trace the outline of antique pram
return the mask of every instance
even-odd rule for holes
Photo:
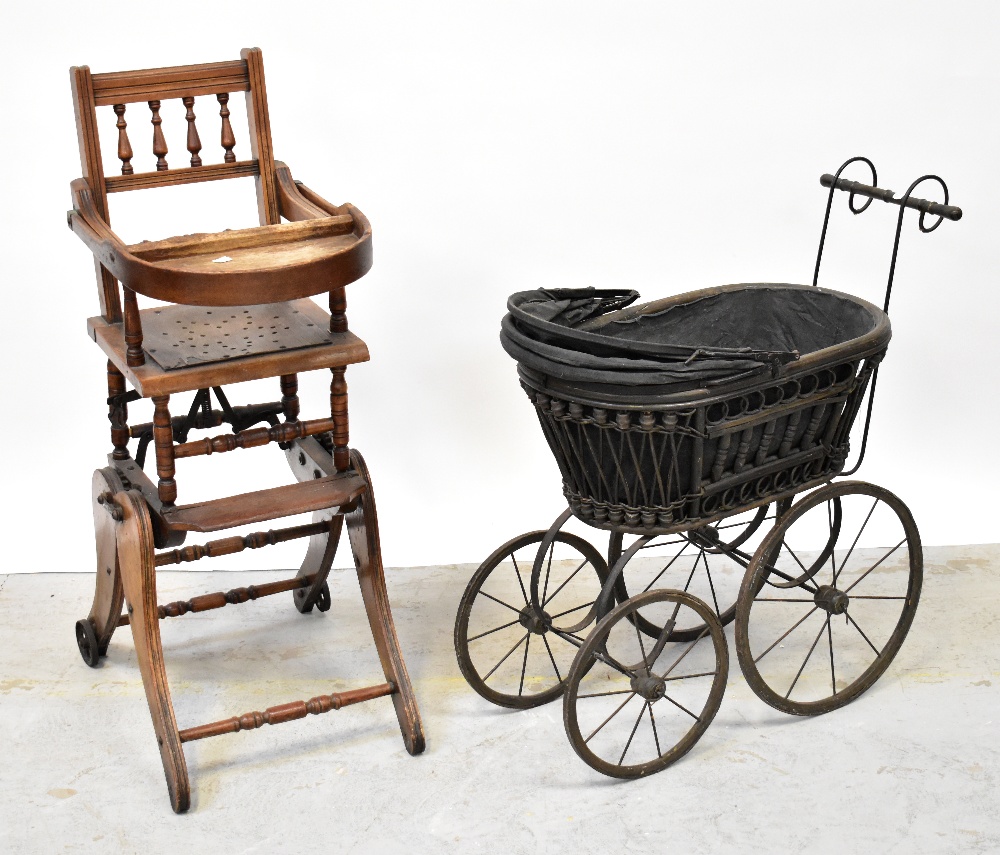
[[[578,289],[513,294],[500,332],[561,471],[568,507],[547,530],[527,533],[500,546],[473,575],[458,609],[454,639],[460,668],[473,689],[496,705],[527,709],[563,696],[566,734],[578,755],[594,769],[617,778],[639,777],[658,771],[687,753],[719,710],[729,672],[724,626],[734,620],[739,666],[756,695],[787,714],[814,715],[837,709],[865,692],[891,664],[912,622],[921,590],[922,556],[918,530],[906,505],[881,486],[833,478],[854,474],[865,454],[878,369],[891,337],[888,308],[905,209],[919,209],[921,232],[961,217],[940,177],[927,175],[912,183],[901,199],[879,187],[871,160],[853,157],[820,182],[830,188],[812,285],[743,284],[706,289],[634,307],[636,292]],[[862,213],[874,198],[900,206],[883,308],[816,285],[835,190],[848,191],[852,213]],[[610,533],[606,556],[564,526],[573,518]],[[847,469],[850,432],[868,391],[868,408],[858,461]],[[870,186],[840,177],[855,161],[871,169]],[[943,204],[911,195],[924,180],[941,186]]]

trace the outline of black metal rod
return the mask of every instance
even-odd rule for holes
[[[875,187],[846,179],[835,179],[833,175],[823,174],[820,178],[820,182],[823,186],[828,188],[832,186],[836,189],[898,205],[915,209],[933,216],[940,216],[953,221],[959,221],[963,215],[962,209],[958,207],[913,197],[901,199],[895,197],[895,193],[890,190]]]

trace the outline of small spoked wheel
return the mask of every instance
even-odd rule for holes
[[[90,619],[83,619],[76,622],[75,629],[76,640],[81,655],[85,663],[91,667],[95,667],[99,664],[100,654],[99,646],[94,627]]]
[[[573,749],[593,769],[616,778],[636,778],[652,774],[672,764],[690,750],[713,720],[720,706],[728,674],[728,652],[723,627],[709,605],[685,592],[660,589],[639,594],[616,607],[597,625],[579,651],[568,676],[564,705],[564,724]],[[680,643],[671,639],[671,627],[683,624],[704,626],[697,638]],[[638,630],[640,620],[664,628],[658,638],[650,638]]]
[[[870,688],[888,667],[900,648],[914,618],[922,583],[922,550],[918,531],[908,508],[891,492],[864,482],[842,482],[817,489],[793,506],[761,543],[748,569],[741,588],[736,617],[736,646],[741,669],[754,692],[769,705],[793,715],[817,715],[842,707]]]
[[[545,531],[536,531],[517,537],[497,549],[477,570],[463,595],[457,614],[454,638],[459,667],[471,687],[483,697],[500,706],[523,709],[541,705],[559,697],[575,653],[584,640],[579,623],[588,616],[607,576],[607,566],[601,554],[589,543],[576,535],[559,531],[541,561],[539,584],[540,615],[530,604],[530,577]]]
[[[618,602],[623,602],[631,595],[662,587],[681,590],[692,594],[708,603],[724,627],[735,618],[737,597],[743,576],[755,549],[776,519],[790,504],[787,499],[777,502],[728,517],[711,524],[677,534],[648,538],[634,538],[627,543],[620,533],[612,534],[609,546],[609,565],[614,569],[622,559],[626,562],[622,577],[616,585],[615,595]],[[671,641],[690,641],[700,636],[705,627],[704,622],[678,623],[671,637]],[[640,626],[649,637],[658,635],[660,627],[642,623],[640,615]],[[685,613],[693,619],[695,614]]]

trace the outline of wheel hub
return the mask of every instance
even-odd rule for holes
[[[648,674],[638,674],[632,677],[630,682],[632,691],[633,691],[648,701],[655,701],[663,697],[665,693],[665,682],[663,679],[647,673]]]
[[[847,611],[850,599],[847,594],[833,586],[827,585],[820,585],[814,597],[814,601],[816,605],[825,610],[828,614],[835,615],[843,614]]]
[[[542,635],[548,631],[551,626],[551,617],[544,611],[536,612],[529,603],[519,612],[519,623],[531,633]]]

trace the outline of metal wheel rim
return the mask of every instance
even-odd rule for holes
[[[870,688],[887,669],[900,649],[914,618],[922,587],[922,548],[918,530],[909,509],[898,497],[881,487],[863,482],[848,481],[819,488],[794,505],[789,513],[783,517],[760,545],[745,575],[737,605],[736,630],[736,645],[739,664],[748,683],[759,698],[778,710],[795,715],[818,715],[838,709],[854,700]],[[778,693],[761,674],[751,653],[749,637],[751,613],[755,598],[767,583],[762,577],[769,572],[766,565],[775,550],[779,548],[788,529],[808,511],[824,502],[847,495],[865,495],[883,503],[896,515],[902,527],[909,555],[909,574],[905,597],[893,597],[903,601],[899,618],[888,639],[870,666],[843,688],[822,699],[814,701],[794,701]]]
[[[469,623],[475,601],[490,574],[511,554],[534,543],[540,543],[547,533],[540,530],[529,532],[512,539],[496,549],[479,567],[466,588],[458,608],[454,632],[454,644],[459,667],[470,687],[487,700],[499,706],[517,709],[525,709],[542,705],[558,698],[563,694],[566,678],[564,673],[552,687],[540,692],[515,695],[495,690],[488,686],[473,661],[469,646]],[[576,549],[593,567],[598,577],[598,583],[595,587],[595,596],[608,575],[607,566],[602,556],[589,542],[574,534],[560,531],[555,535],[555,541]]]
[[[728,651],[723,628],[716,615],[707,604],[692,595],[668,589],[660,589],[642,593],[619,605],[600,621],[578,652],[567,680],[564,698],[564,724],[570,743],[580,758],[595,770],[611,777],[628,779],[642,777],[658,772],[680,759],[697,743],[717,713],[725,690],[729,664]],[[614,625],[623,619],[629,620],[629,612],[655,602],[670,602],[681,603],[696,611],[705,622],[705,634],[701,641],[710,641],[714,650],[716,667],[713,681],[700,714],[694,724],[675,744],[656,759],[643,763],[625,765],[610,763],[591,750],[581,731],[577,707],[580,698],[580,682],[594,666],[594,655],[606,641]],[[640,717],[645,714],[647,707],[643,706]],[[657,737],[657,750],[661,746]]]

